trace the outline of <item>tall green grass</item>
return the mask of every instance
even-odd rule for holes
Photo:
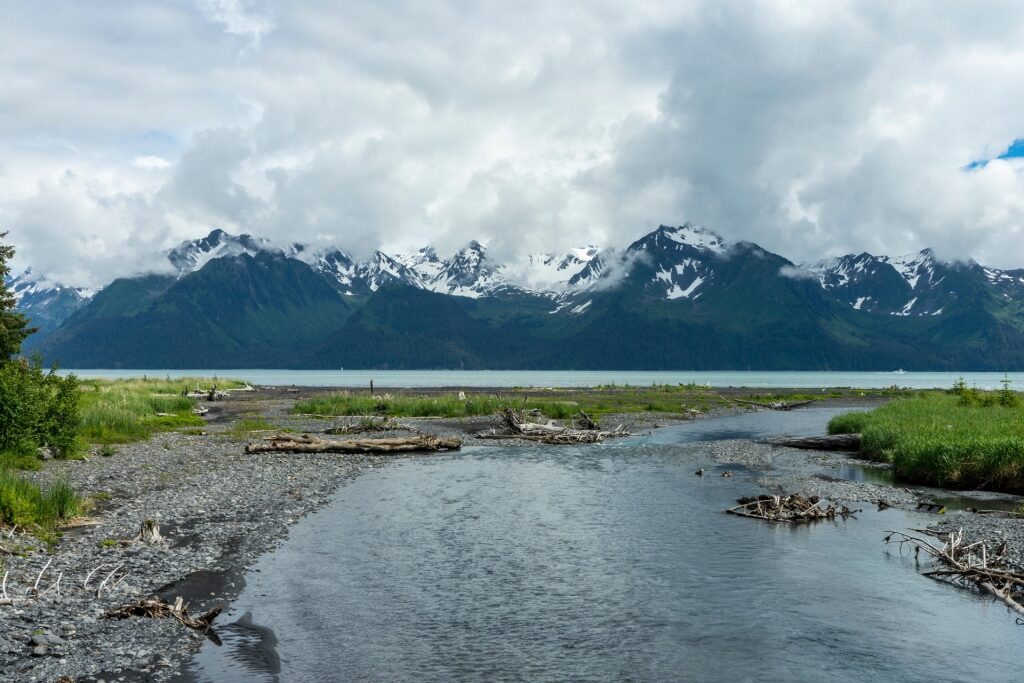
[[[83,502],[65,480],[58,480],[44,490],[35,484],[7,469],[0,469],[0,523],[7,525],[17,525],[29,528],[37,526],[45,528],[77,516],[82,510]]]
[[[861,432],[863,453],[872,458],[892,463],[897,477],[906,481],[955,488],[984,488],[1024,493],[1024,411],[1019,402],[996,396],[993,401],[974,392],[966,400],[961,393],[943,393],[935,392],[904,400],[894,401],[869,412],[837,416],[829,423],[829,434]]]
[[[125,443],[147,439],[157,432],[179,427],[202,424],[202,419],[192,414],[194,402],[184,396],[151,392],[142,387],[118,384],[84,386],[81,397],[81,410],[82,420],[80,436],[87,442],[104,444]]]

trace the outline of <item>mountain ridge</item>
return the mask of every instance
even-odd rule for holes
[[[102,361],[128,366],[173,367],[188,355],[176,351],[173,338],[146,342],[136,330],[165,330],[173,319],[183,330],[218,340],[206,354],[209,367],[241,367],[256,360],[268,367],[585,367],[735,369],[1009,369],[1024,367],[1024,271],[989,269],[973,262],[942,262],[928,249],[906,257],[874,256],[865,252],[799,265],[752,242],[728,242],[706,227],[661,225],[621,250],[589,247],[560,254],[532,255],[522,264],[499,263],[475,240],[446,258],[427,246],[409,256],[378,251],[362,262],[341,249],[315,251],[301,245],[280,248],[264,240],[217,231],[167,252],[172,274],[120,279],[81,304],[35,344],[49,358],[75,368]],[[236,322],[253,340],[248,343],[217,330],[233,319],[230,310],[212,304],[225,299],[245,314]],[[546,271],[552,288],[533,288],[516,283],[513,271]],[[99,342],[119,337],[133,341],[101,352]],[[279,290],[253,284],[254,267]],[[292,328],[288,335],[273,332],[278,326]],[[313,310],[320,310],[320,323],[312,324]]]

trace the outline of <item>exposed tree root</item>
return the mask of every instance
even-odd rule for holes
[[[855,515],[858,510],[851,510],[844,506],[838,506],[833,503],[824,501],[816,496],[806,497],[800,494],[794,494],[789,496],[767,495],[737,499],[738,506],[725,510],[727,513],[770,521],[793,522],[803,522],[840,517],[844,519]]]
[[[991,549],[985,540],[970,542],[964,538],[963,528],[947,534],[941,547],[923,538],[894,530],[883,540],[887,544],[898,544],[901,550],[908,545],[917,557],[923,552],[936,560],[938,568],[923,573],[928,577],[953,583],[962,587],[974,587],[995,597],[1019,614],[1024,615],[1024,572],[1008,562],[1005,542]],[[1024,620],[1018,619],[1018,624],[1024,624]]]
[[[219,606],[198,617],[190,616],[182,598],[178,597],[173,604],[155,597],[146,599],[111,610],[104,614],[104,618],[114,618],[123,619],[131,617],[165,618],[170,617],[174,618],[186,627],[207,631],[223,609]]]
[[[789,411],[795,408],[816,402],[816,398],[804,401],[790,403],[782,401],[766,403],[736,399],[732,399],[719,395],[722,400],[729,402],[729,401],[740,404],[749,405],[772,410],[785,411]]]
[[[624,425],[620,425],[613,430],[601,430],[590,417],[581,411],[575,418],[577,423],[590,425],[584,428],[576,429],[558,425],[551,421],[546,423],[530,422],[523,411],[507,407],[500,413],[501,425],[504,429],[503,433],[494,431],[477,435],[480,439],[506,439],[513,438],[537,441],[542,443],[562,445],[588,443],[599,443],[608,438],[629,436],[630,432]]]

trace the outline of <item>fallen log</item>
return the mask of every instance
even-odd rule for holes
[[[769,444],[801,449],[836,451],[859,451],[861,446],[861,436],[858,432],[850,434],[840,434],[821,436],[795,437],[782,437],[770,440]]]
[[[764,520],[795,523],[840,517],[844,519],[853,516],[857,511],[825,501],[816,496],[806,497],[798,493],[788,496],[766,495],[737,499],[738,505],[725,511],[730,514]]]
[[[222,611],[222,607],[218,606],[198,617],[191,617],[181,597],[177,597],[173,604],[156,597],[140,600],[136,603],[125,605],[119,608],[113,609],[104,614],[104,618],[110,619],[114,618],[123,619],[131,617],[165,618],[172,617],[184,626],[199,630],[208,630],[214,620]]]
[[[250,443],[245,448],[245,453],[307,453],[378,454],[402,453],[422,451],[436,451],[459,450],[462,444],[461,440],[454,438],[444,438],[426,435],[419,436],[369,439],[357,439],[338,441],[322,440],[307,436],[299,437],[285,437],[272,440],[266,443]]]

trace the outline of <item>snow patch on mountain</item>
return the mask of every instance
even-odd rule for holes
[[[235,236],[217,228],[204,238],[182,242],[179,246],[167,252],[167,259],[179,278],[202,269],[206,264],[215,259],[246,254],[253,256],[259,253],[269,251],[284,253],[283,250],[275,248],[270,241],[262,238],[258,239],[246,234]]]

